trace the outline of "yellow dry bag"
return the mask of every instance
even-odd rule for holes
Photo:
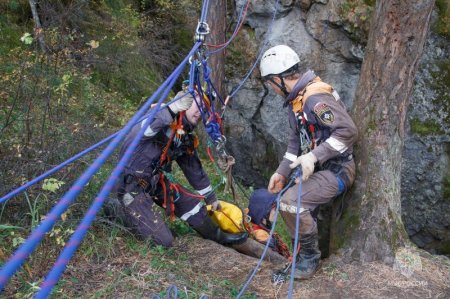
[[[217,211],[211,211],[211,205],[207,205],[208,214],[216,224],[218,224],[220,228],[224,231],[228,233],[240,233],[245,231],[243,223],[243,214],[240,208],[230,203],[224,201],[220,201],[221,210]]]

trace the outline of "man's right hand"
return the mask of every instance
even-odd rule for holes
[[[276,172],[271,176],[268,187],[268,191],[271,193],[276,193],[280,192],[286,183],[286,178],[282,175]]]

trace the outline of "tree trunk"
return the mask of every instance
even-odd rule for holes
[[[243,243],[231,245],[235,250],[246,255],[257,258],[261,258],[263,252],[265,247],[266,246],[262,244],[253,239],[249,238]],[[282,265],[288,262],[286,258],[274,251],[270,249],[268,249],[265,256],[264,260],[271,262],[277,265]]]
[[[211,30],[211,32],[209,36],[208,43],[213,44],[222,44],[225,42],[226,20],[226,0],[214,0],[210,2],[207,19]],[[212,69],[211,79],[217,91],[222,99],[224,100],[225,94],[225,86],[223,82],[225,77],[224,64],[224,51],[221,51],[214,54],[210,57],[210,62],[209,64]]]
[[[357,175],[353,190],[346,198],[347,206],[339,222],[335,218],[332,228],[330,248],[333,252],[340,248],[345,258],[362,261],[380,260],[389,263],[393,263],[396,249],[410,243],[401,219],[400,180],[403,142],[405,134],[405,117],[415,76],[425,43],[434,0],[390,0],[377,2],[372,22],[353,109],[353,118],[359,129],[359,138],[355,150]]]
[[[37,11],[36,4],[36,0],[29,0],[29,2],[35,26],[34,27],[34,32],[35,36],[37,39],[41,49],[46,54],[47,50],[42,32],[43,32],[38,12]]]

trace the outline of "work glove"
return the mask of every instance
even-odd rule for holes
[[[176,114],[182,111],[184,111],[190,108],[193,102],[193,98],[192,95],[188,94],[185,95],[185,96],[170,104],[168,106],[173,113]],[[180,92],[174,97],[177,98],[185,94],[184,92]]]
[[[314,172],[315,164],[317,160],[316,156],[311,152],[308,153],[300,156],[292,163],[288,166],[293,169],[300,165],[302,166],[302,180],[304,181],[308,179],[313,173]]]
[[[215,193],[216,192],[211,192],[206,196],[205,201],[207,205],[211,205],[211,209],[212,211],[216,211],[221,209],[221,206],[219,200],[217,200]]]
[[[277,193],[281,191],[284,186],[286,182],[286,178],[282,175],[276,172],[271,176],[268,187],[268,191],[271,193]]]

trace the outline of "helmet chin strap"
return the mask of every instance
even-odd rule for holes
[[[283,93],[285,98],[289,95],[289,92],[287,90],[283,77],[280,75],[278,75],[279,80],[280,78],[281,84],[277,83],[273,78],[269,78],[268,80],[278,87]],[[285,104],[286,106],[286,103]]]

